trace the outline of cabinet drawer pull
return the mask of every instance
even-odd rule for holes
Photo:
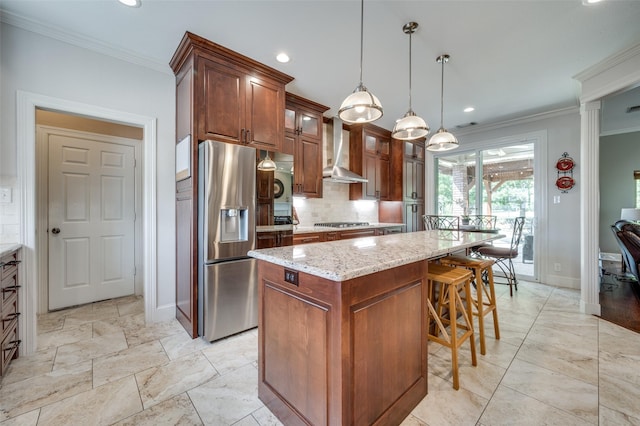
[[[14,261],[10,261],[3,264],[0,266],[13,266],[17,265],[22,262],[19,260],[12,260]]]
[[[244,143],[246,139],[245,138],[245,130],[243,127],[241,130],[240,142],[243,143]]]
[[[412,192],[411,197],[412,199],[416,199],[417,197],[417,192],[413,191],[415,192]]]
[[[245,143],[249,144],[250,142],[251,144],[251,139],[250,134],[251,134],[250,130],[247,129],[246,132],[246,138]]]
[[[15,292],[22,286],[18,285],[13,285],[15,286],[10,286],[3,288],[2,287],[2,292]]]
[[[15,312],[17,313],[12,313],[7,316],[3,321],[10,321],[19,317],[21,313],[19,312]]]

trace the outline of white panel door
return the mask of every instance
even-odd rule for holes
[[[49,239],[49,310],[134,294],[134,223],[135,219],[134,188],[134,147],[102,142],[83,137],[72,137],[52,134],[49,138],[49,215],[48,219]]]

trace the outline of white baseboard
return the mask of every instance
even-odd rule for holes
[[[617,262],[621,262],[622,258],[621,253],[613,253],[601,252],[599,256],[600,261]]]
[[[581,290],[581,279],[577,278],[555,275],[548,275],[546,280],[544,280],[545,285],[546,284],[564,288],[566,288]]]
[[[151,322],[162,322],[171,320],[176,318],[176,308],[175,304],[168,304],[161,306],[155,308],[151,315]]]
[[[582,313],[599,316],[601,315],[601,308],[600,304],[595,304],[585,303],[582,299],[580,302],[580,309]]]

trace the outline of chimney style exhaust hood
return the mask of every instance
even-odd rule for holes
[[[328,166],[323,169],[323,178],[330,181],[338,183],[345,183],[349,184],[354,183],[365,183],[369,181],[367,179],[349,170],[341,165],[343,144],[342,129],[342,120],[338,117],[333,117],[333,165]]]

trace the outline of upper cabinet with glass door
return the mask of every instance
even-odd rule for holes
[[[285,137],[282,152],[294,156],[294,171],[292,191],[293,195],[315,198],[322,198],[322,172],[323,144],[322,137],[323,113],[330,108],[287,92],[285,111]]]

